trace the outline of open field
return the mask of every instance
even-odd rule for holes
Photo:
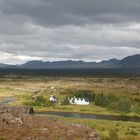
[[[59,117],[60,118],[56,117],[60,120],[64,120],[66,122],[72,123],[76,123],[91,127],[92,128],[96,128],[96,130],[100,136],[103,140],[116,140],[115,136],[110,138],[110,133],[111,131],[115,131],[119,138],[117,139],[122,140],[139,140],[140,138],[140,124],[132,122],[115,121],[100,120],[92,119],[75,119]]]
[[[0,99],[1,101],[7,98],[14,98],[14,101],[9,102],[9,104],[17,106],[18,105],[25,105],[29,103],[37,97],[42,96],[48,101],[51,94],[55,95],[58,99],[58,102],[54,105],[46,105],[34,106],[35,110],[44,111],[53,111],[76,112],[84,113],[99,114],[120,115],[135,116],[140,116],[140,77],[131,76],[127,77],[105,76],[82,77],[82,76],[78,77],[56,76],[30,76],[9,75],[7,76],[0,76]],[[119,136],[120,140],[136,140],[140,139],[140,124],[135,122],[111,121],[104,120],[88,119],[75,119],[59,117],[59,119],[63,120],[67,122],[84,124],[96,129],[103,138],[107,139],[111,130],[115,130]],[[89,91],[95,95],[104,94],[105,96],[112,95],[116,96],[120,98],[124,98],[131,101],[131,110],[128,112],[124,112],[116,110],[111,109],[107,107],[101,106],[96,105],[95,102],[91,102],[88,106],[70,105],[63,105],[61,104],[65,98],[71,94],[71,91],[80,91],[84,92]]]
[[[11,103],[11,104],[16,105],[21,105],[23,104],[32,98],[39,96],[42,96],[49,100],[50,95],[52,94],[56,96],[58,98],[59,102],[62,102],[67,95],[68,97],[71,91],[76,91],[80,90],[85,91],[89,91],[94,93],[97,94],[103,93],[105,95],[113,95],[126,98],[129,99],[139,102],[140,98],[140,78],[138,77],[95,77],[89,78],[77,77],[79,78],[71,77],[29,77],[27,78],[25,77],[21,79],[19,77],[15,78],[1,78],[0,87],[0,99],[2,99],[6,97],[13,97],[17,100],[16,101]],[[96,106],[93,101],[89,106],[80,106],[70,105],[64,106],[57,104],[57,106],[44,107],[37,107],[37,108],[45,110],[55,110],[81,112],[111,114],[118,114],[122,112],[117,112],[103,107],[97,106]],[[139,111],[136,112],[134,111],[127,114],[128,115],[135,115],[139,116]],[[50,88],[54,86],[54,89]]]

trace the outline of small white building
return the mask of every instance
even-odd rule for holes
[[[55,87],[54,88],[52,85],[51,90],[54,90]]]
[[[89,101],[85,101],[84,97],[83,99],[79,98],[76,98],[75,96],[71,98],[68,98],[70,104],[83,105],[89,105]]]
[[[57,100],[55,96],[54,95],[51,95],[50,99],[49,97],[49,101],[56,102],[57,102]]]

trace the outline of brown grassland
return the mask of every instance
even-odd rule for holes
[[[62,105],[58,103],[54,106],[34,106],[35,110],[46,111],[59,111],[78,112],[85,113],[102,114],[119,115],[136,116],[140,116],[140,108],[139,104],[140,98],[140,77],[131,76],[127,77],[104,76],[86,77],[69,77],[37,76],[38,77],[32,76],[9,76],[5,77],[0,77],[0,100],[2,101],[7,98],[14,98],[14,101],[8,103],[11,105],[24,105],[28,102],[30,102],[32,98],[39,96],[43,96],[47,101],[52,93],[54,95],[58,98],[59,102],[62,102],[66,96],[69,96],[70,91],[75,91],[82,90],[83,92],[86,90],[93,92],[97,95],[102,93],[105,95],[113,95],[137,102],[136,106],[133,106],[131,111],[127,113],[109,109],[105,107],[95,105],[94,102],[87,106],[69,105]],[[84,125],[89,126],[96,129],[103,139],[110,139],[113,134],[118,136],[120,140],[136,140],[140,139],[140,123],[133,122],[113,121],[106,120],[86,119],[77,119],[71,118],[57,117],[58,119],[66,121],[66,122],[83,124]],[[115,132],[111,134],[114,129]]]

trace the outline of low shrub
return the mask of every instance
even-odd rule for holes
[[[117,131],[118,130],[113,129],[112,128],[109,132],[110,139],[113,140],[118,140],[119,138]]]
[[[54,102],[49,102],[51,101],[47,100],[42,96],[37,96],[36,98],[31,101],[25,102],[24,101],[24,105],[33,106],[40,106],[44,107],[53,106],[54,104]]]
[[[95,96],[95,101],[94,99],[95,105],[102,106],[107,106],[111,103],[116,101],[119,99],[114,95],[105,95],[102,93],[100,94]]]
[[[129,113],[131,110],[131,105],[130,100],[123,98],[119,100],[117,104],[117,108],[116,109],[120,111],[125,113]]]
[[[139,103],[137,104],[133,104],[131,108],[131,111],[136,113],[139,114],[140,114],[140,104]]]
[[[138,135],[138,133],[133,130],[127,132],[124,134],[129,135]]]
[[[118,97],[115,95],[110,95],[98,94],[100,95],[96,95],[95,98],[95,105],[103,107],[106,107],[110,109],[120,111],[126,113],[132,112],[131,111],[131,101],[123,97]]]
[[[70,104],[68,98],[69,97],[65,97],[65,98],[61,104],[62,105],[69,105]]]

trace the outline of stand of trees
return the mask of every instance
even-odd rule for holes
[[[129,99],[127,99],[123,97],[118,97],[115,95],[110,95],[98,94],[100,95],[96,95],[95,98],[95,105],[103,107],[106,107],[110,109],[120,111],[126,113],[132,112],[131,111],[131,107],[132,101]]]

